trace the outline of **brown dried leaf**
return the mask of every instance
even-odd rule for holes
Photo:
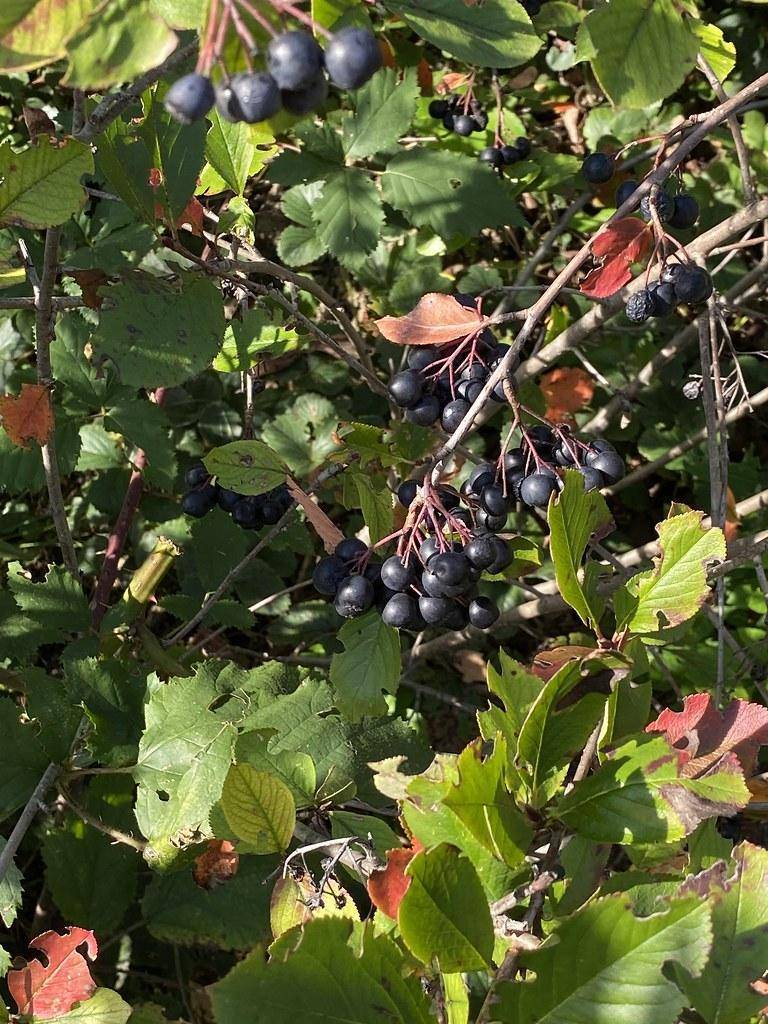
[[[230,880],[236,875],[239,867],[239,855],[233,843],[227,840],[219,840],[213,839],[208,842],[206,851],[196,858],[193,873],[194,882],[200,887],[206,889],[212,889]]]
[[[483,319],[477,308],[464,306],[455,297],[438,293],[428,293],[422,297],[412,311],[401,317],[385,317],[376,321],[376,326],[387,340],[400,345],[440,345],[463,338],[477,330]]]
[[[546,403],[546,419],[555,424],[572,420],[572,414],[590,403],[594,394],[594,381],[586,371],[577,367],[564,367],[551,370],[540,379],[539,386]]]
[[[389,917],[396,920],[399,906],[411,883],[411,878],[405,875],[405,870],[410,862],[424,847],[416,840],[411,848],[394,849],[387,851],[387,863],[384,868],[373,872],[366,883],[371,900],[377,908]]]
[[[326,552],[331,554],[344,538],[344,534],[330,519],[310,495],[306,494],[292,478],[288,475],[287,484],[289,492],[296,502],[302,507],[309,522],[324,544]]]
[[[43,446],[50,438],[53,426],[53,416],[49,391],[43,384],[23,384],[19,396],[6,395],[0,398],[0,413],[5,431],[14,444],[26,448],[31,439]]]
[[[71,276],[80,286],[85,304],[90,308],[96,310],[100,309],[103,303],[103,298],[99,293],[99,288],[108,283],[108,277],[104,271],[96,269],[71,270]]]

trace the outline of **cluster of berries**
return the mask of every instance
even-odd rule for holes
[[[202,463],[196,463],[185,473],[185,483],[189,489],[182,499],[182,511],[193,518],[202,518],[217,505],[230,515],[235,523],[244,529],[257,530],[266,525],[274,525],[294,503],[285,483],[261,495],[244,495],[222,487],[216,483]]]
[[[633,323],[643,323],[651,317],[661,317],[671,314],[678,304],[683,303],[693,306],[703,303],[712,295],[713,283],[710,275],[705,269],[693,264],[685,264],[676,262],[666,264],[661,271],[658,281],[630,296],[625,308],[626,317]]]
[[[695,198],[684,193],[673,196],[665,190],[659,190],[655,199],[655,208],[661,222],[675,229],[684,230],[691,228],[697,222],[700,211],[698,203]],[[582,175],[589,184],[604,184],[611,180],[615,171],[615,160],[610,154],[594,153],[585,157],[582,166]],[[623,205],[639,187],[638,180],[626,180],[617,188],[615,203],[617,208]],[[652,220],[652,198],[649,193],[639,203],[639,208],[642,218],[648,222]]]
[[[443,429],[449,433],[455,430],[481,392],[486,381],[503,357],[508,348],[506,344],[499,344],[491,331],[486,329],[477,338],[438,346],[422,346],[410,348],[407,358],[407,368],[394,374],[389,383],[389,394],[394,404],[405,410],[406,420],[420,426],[429,426],[440,420]],[[491,395],[493,401],[502,403],[506,400],[502,381],[494,389]]]
[[[313,576],[314,587],[322,594],[333,597],[335,610],[344,618],[355,618],[376,606],[385,624],[400,629],[419,631],[431,627],[459,630],[470,624],[481,629],[488,629],[499,617],[499,609],[491,599],[478,593],[477,585],[483,573],[495,575],[511,565],[512,557],[507,542],[481,526],[472,527],[472,515],[460,507],[461,497],[453,488],[439,487],[419,506],[417,499],[419,481],[408,480],[398,488],[398,500],[414,509],[415,524],[403,530],[397,553],[380,562],[364,543],[354,538],[345,538],[330,556],[319,561]]]
[[[364,29],[352,26],[336,31],[323,51],[310,33],[300,30],[289,31],[272,38],[267,50],[267,71],[239,73],[226,78],[215,87],[208,76],[197,73],[188,74],[174,82],[165,96],[165,106],[174,118],[183,123],[190,123],[206,115],[215,104],[220,116],[231,122],[257,123],[273,116],[283,109],[294,115],[306,114],[320,106],[329,92],[324,70],[335,86],[344,89],[356,89],[368,81],[381,65],[381,52],[375,36]]]
[[[446,129],[466,138],[474,132],[484,131],[488,124],[488,114],[476,98],[469,94],[465,96],[453,95],[445,99],[436,99],[431,102],[428,109],[429,115],[433,118],[441,121]]]
[[[531,151],[531,142],[525,137],[518,137],[512,145],[502,144],[484,148],[479,155],[480,160],[499,170],[505,166],[509,166],[527,158]]]

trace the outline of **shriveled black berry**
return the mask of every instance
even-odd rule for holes
[[[698,219],[700,211],[698,202],[693,196],[682,194],[675,197],[672,213],[668,220],[669,226],[676,229],[684,230],[693,227]]]
[[[389,393],[394,403],[402,408],[410,409],[415,407],[422,400],[424,383],[422,376],[416,370],[408,369],[396,373],[391,379],[389,385]]]
[[[347,574],[345,562],[334,555],[321,559],[317,564],[313,573],[313,585],[318,592],[326,596],[334,596],[338,587]]]
[[[470,564],[479,569],[484,569],[491,565],[496,558],[498,553],[491,535],[487,534],[481,534],[471,539],[467,544],[465,548],[465,555]]]
[[[467,401],[461,399],[457,399],[448,403],[443,410],[441,424],[444,430],[449,433],[455,431],[466,415],[469,410],[470,406]]]
[[[434,395],[429,394],[423,396],[415,406],[406,410],[405,416],[406,420],[420,426],[430,426],[440,417],[441,407],[439,399]]]
[[[216,100],[214,88],[210,80],[205,76],[195,73],[191,73],[180,78],[172,84],[165,95],[164,106],[174,119],[184,124],[190,124],[206,115],[212,108]]]
[[[615,483],[625,475],[625,468],[624,463],[618,453],[605,451],[598,454],[591,462],[591,467],[598,470],[606,479],[609,484]]]
[[[704,302],[711,296],[713,289],[712,279],[706,269],[693,265],[686,265],[675,278],[674,283],[675,294],[678,300],[692,305],[696,305]]]
[[[466,137],[473,133],[478,128],[472,115],[462,114],[454,116],[453,123],[453,131],[458,135]]]
[[[655,314],[655,306],[653,294],[649,289],[643,289],[630,296],[626,304],[625,311],[628,320],[633,323],[642,323]]]
[[[187,470],[184,477],[185,483],[189,488],[197,487],[207,482],[210,478],[210,474],[202,462],[198,462]]]
[[[599,469],[592,466],[582,466],[577,468],[584,479],[584,490],[589,491],[598,490],[605,486],[606,479]]]
[[[352,618],[364,614],[374,604],[375,592],[373,584],[364,575],[353,575],[345,578],[340,584],[336,592],[334,606],[339,614],[345,618]]]
[[[271,40],[267,50],[267,68],[281,90],[295,91],[304,89],[320,75],[323,63],[323,54],[321,48],[310,33],[302,30],[295,30],[282,33]]]
[[[416,497],[420,483],[418,480],[406,480],[401,483],[396,492],[398,500],[403,507],[409,508],[413,501]]]
[[[342,540],[336,547],[334,551],[334,555],[346,562],[359,559],[364,554],[368,551],[367,545],[362,541],[354,537],[349,537]]]
[[[662,190],[658,192],[656,199],[656,209],[660,220],[664,223],[668,221],[672,214],[674,207],[674,199],[666,192]],[[640,213],[644,220],[651,221],[652,217],[651,211],[652,205],[652,199],[650,194],[643,197],[640,203]]]
[[[372,33],[360,27],[348,26],[333,34],[325,50],[325,65],[331,79],[336,86],[343,89],[357,89],[370,79],[382,65],[382,55],[377,39]]]
[[[384,606],[381,613],[382,621],[387,625],[396,628],[415,628],[419,617],[417,601],[410,595],[403,593],[397,593],[390,597]]]
[[[543,508],[547,506],[551,495],[557,492],[558,488],[557,478],[548,474],[536,472],[524,478],[520,487],[521,500],[529,506]]]
[[[264,72],[242,73],[233,76],[229,83],[219,88],[217,95],[217,108],[222,117],[230,121],[253,124],[266,120],[278,112],[281,107],[280,89],[272,76]]]
[[[639,183],[635,180],[628,180],[619,185],[616,194],[615,203],[617,208],[623,205],[637,189]]]
[[[502,166],[504,162],[504,160],[500,149],[495,147],[487,147],[480,151],[479,157],[480,161],[488,164],[495,168]]]
[[[668,262],[663,268],[659,277],[659,282],[663,284],[674,284],[675,281],[678,275],[685,269],[684,264],[677,262]]]
[[[387,559],[381,567],[381,579],[384,585],[393,591],[400,592],[407,591],[416,580],[416,572],[412,565],[406,566],[398,556],[394,555]]]
[[[614,161],[612,157],[606,154],[600,153],[594,153],[587,156],[584,160],[582,166],[582,174],[585,180],[591,184],[600,184],[609,181],[613,175],[614,171]]]
[[[282,105],[287,112],[296,116],[301,116],[309,113],[319,108],[326,101],[328,94],[328,82],[321,72],[316,79],[308,84],[305,88],[297,90],[281,90],[281,97]]]
[[[492,626],[499,616],[499,608],[490,598],[481,595],[470,601],[468,608],[468,616],[470,624],[480,629],[487,629]]]

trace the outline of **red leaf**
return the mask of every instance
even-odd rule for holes
[[[607,227],[597,235],[592,245],[593,254],[604,261],[602,265],[592,270],[581,283],[580,290],[590,298],[607,298],[628,283],[631,278],[631,265],[643,258],[651,243],[651,228],[637,217],[627,217],[619,220]]]
[[[206,851],[196,858],[193,873],[194,882],[200,887],[206,889],[211,889],[228,881],[236,875],[239,867],[239,855],[232,842],[225,840],[215,840],[209,840]]]
[[[20,396],[0,396],[0,414],[3,426],[9,438],[16,446],[27,447],[29,441],[33,440],[42,446],[49,440],[53,427],[53,416],[49,391],[43,384],[22,384]]]
[[[310,495],[306,494],[289,475],[287,482],[289,492],[293,498],[303,509],[307,519],[314,529],[318,536],[323,542],[327,553],[332,554],[336,547],[344,538],[344,534],[330,519]]]
[[[739,760],[745,773],[751,776],[755,767],[759,748],[768,743],[768,708],[741,700],[733,700],[721,714],[715,707],[708,692],[685,697],[682,711],[678,712],[666,709],[645,730],[664,732],[667,739],[680,753],[683,775],[690,777],[699,775],[729,752],[733,752]]]
[[[405,870],[413,857],[423,849],[423,845],[416,840],[412,848],[400,848],[387,851],[387,863],[385,868],[373,872],[367,882],[368,893],[375,906],[390,918],[397,919],[399,906],[411,883],[411,879],[405,875]]]
[[[428,293],[422,297],[411,312],[401,317],[385,317],[375,322],[376,326],[387,340],[399,345],[440,345],[463,338],[477,330],[483,319],[477,308],[463,306],[455,297],[438,293]]]
[[[77,948],[84,945],[91,962],[96,958],[98,947],[93,931],[71,926],[63,935],[53,931],[45,932],[30,941],[30,948],[38,950],[43,954],[43,960],[35,959],[29,960],[24,967],[9,972],[7,979],[10,992],[18,1007],[18,1013],[44,1020],[67,1013],[77,1003],[89,999],[97,987],[91,975],[86,958]]]

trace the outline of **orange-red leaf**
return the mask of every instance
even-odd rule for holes
[[[4,429],[13,443],[26,448],[31,439],[42,445],[50,439],[53,426],[53,417],[49,391],[44,385],[34,384],[23,384],[19,396],[6,395],[0,398],[0,415]]]
[[[287,482],[289,492],[294,499],[303,509],[307,519],[310,523],[319,537],[323,541],[326,552],[331,554],[344,538],[344,534],[330,519],[310,495],[306,494],[294,480],[289,475]]]
[[[428,293],[422,297],[412,311],[401,317],[385,317],[375,322],[378,329],[387,340],[399,345],[440,345],[463,338],[477,330],[482,321],[482,316],[474,306],[466,307],[452,296],[436,293]]]
[[[631,265],[642,259],[650,246],[652,237],[651,228],[640,219],[633,216],[621,219],[610,225],[598,234],[592,245],[592,253],[604,262],[590,272],[581,283],[580,290],[590,298],[607,298],[626,285],[632,278]]]
[[[405,875],[405,871],[411,860],[424,847],[416,840],[412,848],[390,849],[387,853],[387,863],[385,868],[373,872],[367,882],[368,893],[375,906],[390,918],[397,919],[399,906],[411,883],[411,878]]]
[[[739,535],[741,523],[738,513],[736,499],[732,490],[729,486],[727,489],[727,498],[726,519],[723,528],[724,533],[727,544],[731,544]]]
[[[679,713],[666,708],[656,720],[647,726],[646,731],[662,731],[668,740],[679,752],[684,775],[691,777],[701,774],[727,753],[733,752],[739,760],[745,773],[751,775],[756,764],[759,748],[768,743],[768,708],[738,699],[732,701],[722,713],[713,705],[710,693],[699,693],[684,698],[683,709]]]
[[[594,393],[594,382],[590,375],[583,369],[576,367],[555,368],[542,376],[539,385],[546,402],[546,418],[551,422],[558,423],[570,420],[571,414],[582,408],[590,402]]]
[[[215,840],[209,840],[206,851],[196,858],[193,873],[195,883],[200,887],[206,889],[211,889],[228,881],[236,875],[239,867],[239,855],[232,842],[225,840]]]
[[[44,1020],[67,1013],[76,1003],[90,998],[97,986],[91,975],[86,957],[78,948],[84,946],[86,955],[92,962],[97,955],[98,947],[93,931],[71,926],[63,935],[53,931],[45,932],[30,941],[30,948],[41,951],[44,960],[31,959],[22,968],[10,971],[7,978],[9,990],[18,1007],[18,1013]]]

